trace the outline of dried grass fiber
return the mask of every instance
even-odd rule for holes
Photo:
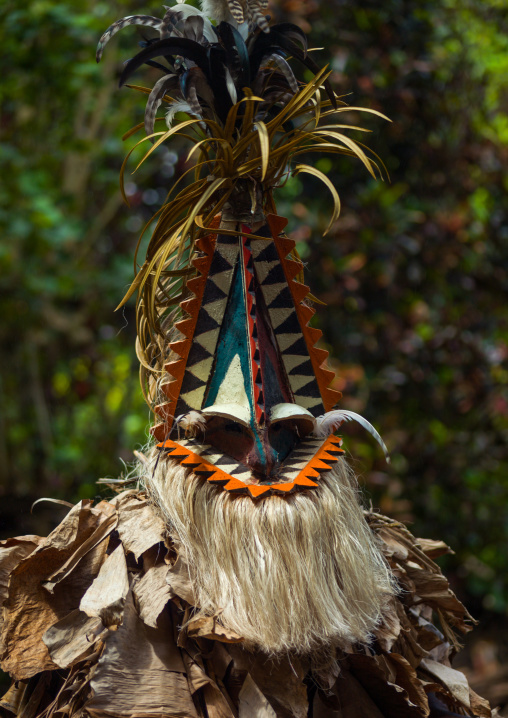
[[[359,501],[356,479],[343,461],[321,479],[319,489],[283,497],[274,496],[255,502],[249,497],[235,496],[204,481],[179,464],[153,456],[143,478],[147,489],[162,512],[171,535],[188,567],[198,616],[217,616],[224,627],[244,637],[246,645],[259,648],[271,655],[291,651],[306,654],[324,647],[345,647],[355,642],[368,642],[394,589],[393,578],[372,533],[365,522]]]

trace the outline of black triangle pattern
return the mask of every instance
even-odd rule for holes
[[[292,295],[284,274],[275,243],[252,240],[252,248],[256,271],[267,306],[275,336],[278,342],[284,364],[295,402],[307,409],[314,415],[323,414],[324,408],[309,353],[298,317]]]
[[[202,407],[209,375],[212,369],[214,356],[223,317],[226,308],[235,264],[238,257],[239,247],[238,238],[219,234],[216,244],[209,271],[207,276],[201,305],[197,319],[190,351],[188,357],[176,410],[176,416],[190,409],[201,409]],[[220,287],[218,278],[220,274]],[[213,281],[216,276],[218,281]],[[202,362],[201,366],[196,366]]]

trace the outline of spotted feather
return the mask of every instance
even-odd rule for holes
[[[242,24],[246,18],[245,17],[245,10],[241,1],[242,0],[227,0],[230,12],[237,23]]]
[[[98,43],[96,55],[97,63],[101,60],[102,55],[105,46],[113,36],[125,27],[131,25],[138,25],[146,27],[151,27],[160,31],[161,24],[161,20],[152,16],[146,15],[134,15],[125,17],[115,22],[107,29],[101,37]]]
[[[262,60],[259,69],[263,69],[272,64],[276,65],[277,69],[283,74],[290,88],[294,93],[298,92],[298,84],[291,68],[284,58],[277,54],[266,55]]]
[[[263,0],[248,0],[248,7],[250,19],[251,23],[257,25],[263,32],[268,33],[269,31],[269,24],[265,16],[264,10],[266,9],[267,5]]]
[[[158,80],[155,84],[149,96],[146,107],[144,120],[145,130],[148,136],[149,135],[153,134],[154,130],[156,113],[161,104],[166,93],[170,90],[179,89],[178,78],[176,74],[168,74]]]

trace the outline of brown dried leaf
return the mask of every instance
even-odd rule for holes
[[[444,541],[418,538],[417,537],[416,541],[422,550],[429,558],[434,559],[446,554],[454,554],[454,552]]]
[[[221,643],[216,641],[213,645],[211,660],[213,668],[213,673],[215,674],[216,678],[222,681],[226,675],[233,660],[226,646]]]
[[[392,597],[383,611],[381,622],[374,632],[375,637],[383,651],[390,651],[401,633],[401,623],[397,611],[397,605],[401,603],[397,598]]]
[[[0,607],[2,606],[8,594],[8,584],[10,575],[12,571],[20,562],[23,559],[30,555],[44,540],[43,538],[31,535],[13,538],[0,541]]]
[[[191,694],[195,693],[209,683],[210,683],[210,677],[206,674],[201,656],[191,656],[186,650],[182,650],[182,657],[186,672]]]
[[[11,572],[18,566],[21,561],[32,553],[43,540],[43,539],[37,536],[25,536],[5,540],[0,542],[0,636],[1,636],[3,621],[3,612],[1,609],[8,596],[8,589]],[[0,654],[2,652],[1,639],[0,637]]]
[[[113,506],[106,501],[102,501],[95,507],[91,509],[92,514],[97,517],[97,525],[95,530],[91,535],[78,545],[76,549],[72,554],[60,568],[47,578],[49,579],[44,582],[44,587],[52,593],[56,585],[69,576],[86,554],[87,554],[102,542],[112,532],[116,525],[117,519],[116,512]],[[106,547],[104,543],[103,550],[105,553]]]
[[[34,718],[37,714],[41,702],[46,693],[48,687],[51,680],[51,676],[49,672],[45,671],[34,679],[35,683],[35,686],[26,686],[32,688],[31,692],[26,702],[23,700],[21,704],[19,713],[17,714],[18,718]]]
[[[187,629],[189,638],[196,638],[200,637],[220,641],[226,643],[239,643],[244,641],[244,638],[232,631],[225,628],[219,623],[215,617],[200,617],[189,622]]]
[[[141,579],[133,584],[133,591],[138,603],[140,617],[147,625],[155,628],[157,625],[157,619],[167,603],[174,595],[172,590],[166,579],[168,572],[168,566],[164,563],[154,566],[147,571]]]
[[[20,706],[28,683],[22,681],[13,682],[6,694],[0,699],[0,707],[12,713],[16,716],[19,714]]]
[[[421,646],[427,651],[429,651],[442,644],[445,643],[445,638],[443,635],[432,623],[421,616],[418,616],[418,622],[417,626],[418,640]]]
[[[177,560],[167,573],[167,580],[174,594],[182,599],[191,605],[195,605],[195,598],[193,590],[192,582],[183,550],[179,550]]]
[[[367,692],[355,677],[347,671],[342,670],[333,689],[335,701],[333,701],[335,710],[330,707],[331,700],[318,691],[314,707],[314,718],[385,718],[377,706],[373,701]]]
[[[296,657],[282,657],[278,659],[268,659],[264,654],[256,654],[249,671],[255,683],[267,698],[276,712],[278,718],[306,718],[308,713],[307,689],[303,681],[305,675],[300,662]]]
[[[411,702],[417,705],[421,711],[423,715],[428,715],[429,711],[427,695],[414,669],[406,659],[397,653],[392,653],[383,657],[395,670],[395,683],[404,689],[407,693]]]
[[[467,629],[463,619],[471,618],[463,605],[456,597],[449,587],[448,580],[440,573],[432,573],[420,567],[408,562],[405,567],[409,577],[414,581],[416,593],[418,597],[417,602],[423,602],[427,603],[437,610],[441,610],[453,614],[456,618],[455,625]]]
[[[56,668],[42,639],[44,632],[78,606],[80,598],[97,573],[102,550],[100,546],[93,549],[81,560],[79,569],[58,584],[51,595],[41,584],[58,571],[82,544],[93,534],[101,520],[100,513],[93,509],[90,501],[83,501],[76,505],[48,537],[28,556],[21,561],[11,574],[8,597],[4,605],[2,667],[16,679],[26,679],[42,671]]]
[[[450,643],[445,641],[441,644],[437,646],[429,652],[427,657],[437,662],[447,664],[450,662],[451,647]]]
[[[428,652],[423,648],[419,641],[419,636],[417,630],[407,615],[405,606],[399,601],[396,601],[396,608],[401,627],[400,635],[393,645],[391,650],[395,653],[402,655],[410,664],[413,668],[417,668],[422,658],[428,656]]]
[[[77,608],[63,619],[46,631],[42,638],[54,663],[61,668],[67,668],[79,659],[85,653],[90,650],[92,646],[104,629],[100,618],[88,616]]]
[[[235,714],[222,693],[215,683],[209,682],[203,689],[203,695],[206,707],[208,718],[235,718]],[[251,718],[254,718],[256,714],[251,714]]]
[[[110,556],[106,559],[94,581],[81,600],[80,605],[80,610],[90,617],[98,617],[106,627],[118,625],[122,622],[125,602],[129,589],[126,560],[123,547],[120,543]]]
[[[383,542],[382,550],[384,554],[393,558],[398,561],[403,561],[408,558],[409,552],[406,546],[405,546],[394,537],[393,532],[387,529],[382,528],[377,531],[378,536]]]
[[[239,718],[277,718],[277,715],[264,695],[255,683],[250,674],[248,674],[240,691],[239,698]]]
[[[440,683],[445,686],[453,697],[463,706],[467,709],[471,709],[470,700],[470,690],[466,676],[461,672],[430,659],[423,659],[419,667],[424,670]]]
[[[475,716],[479,716],[479,718],[491,718],[492,713],[491,711],[489,702],[481,697],[477,694],[470,688],[470,703],[471,709]]]
[[[379,708],[382,714],[399,718],[414,718],[419,715],[424,717],[429,715],[428,701],[424,690],[409,663],[399,656],[400,661],[393,661],[394,654],[379,656],[369,656],[357,654],[349,656],[351,671]]]
[[[146,551],[159,542],[165,541],[166,529],[164,523],[144,496],[135,491],[127,491],[116,497],[112,502],[116,507],[119,515],[118,530],[121,540],[126,550],[132,552],[137,560]]]
[[[185,668],[176,644],[172,641],[173,629],[169,612],[165,611],[160,617],[158,629],[146,626],[137,615],[130,592],[126,600],[123,625],[110,634],[91,681],[92,696],[85,705],[85,711],[96,718],[109,714],[117,716],[146,716],[152,714],[190,718],[198,718],[185,675]]]

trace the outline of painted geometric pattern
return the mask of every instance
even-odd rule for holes
[[[253,498],[274,494],[285,495],[298,491],[317,488],[319,479],[322,473],[329,471],[345,452],[340,447],[343,440],[333,435],[325,439],[305,439],[290,455],[278,472],[277,479],[284,479],[272,483],[252,484],[252,473],[249,468],[224,454],[220,454],[212,447],[192,439],[183,439],[177,442],[167,439],[156,446],[168,457],[189,468],[196,474],[211,483],[217,484],[230,492],[249,495]]]
[[[256,321],[256,309],[254,287],[254,276],[253,257],[248,236],[251,229],[243,225],[242,229],[247,235],[242,238],[243,248],[244,273],[247,308],[247,317],[250,348],[251,372],[254,404],[257,422],[260,423],[264,420],[264,400],[262,392],[262,379],[260,367],[260,355],[257,332]]]
[[[216,235],[208,235],[196,241],[197,247],[203,255],[191,261],[199,275],[186,282],[187,289],[194,295],[189,299],[182,302],[180,306],[188,316],[175,325],[184,338],[170,344],[170,350],[180,357],[165,365],[165,370],[173,379],[161,387],[170,401],[155,407],[155,412],[163,421],[152,428],[151,432],[158,440],[162,440],[169,432],[172,425],[176,407],[184,376],[188,357],[191,350],[193,336],[202,300],[207,284],[207,278],[214,254]]]
[[[233,275],[233,271],[239,255],[238,238],[219,234],[215,247],[200,307],[192,337],[192,344],[187,359],[182,384],[175,411],[175,417],[192,409],[202,409],[206,388],[211,371],[218,339],[227,303]],[[176,326],[180,329],[180,322]]]
[[[173,379],[161,387],[170,401],[155,408],[156,413],[165,422],[153,427],[152,432],[159,441],[168,435],[175,417],[193,408],[200,409],[213,362],[216,345],[229,292],[233,270],[238,254],[238,243],[236,237],[209,235],[197,241],[197,248],[204,254],[191,262],[200,274],[187,282],[187,287],[194,296],[179,305],[188,316],[174,325],[185,338],[170,343],[170,350],[181,358],[167,363],[164,369]],[[219,218],[215,218],[213,224],[219,224]]]
[[[320,389],[315,377],[308,347],[296,311],[296,307],[274,242],[264,242],[260,240],[253,240],[252,247],[256,274],[266,303],[271,323],[294,399],[295,403],[307,409],[316,416],[324,412]]]
[[[244,236],[240,238],[226,235],[209,235],[197,241],[197,246],[203,255],[192,262],[199,275],[188,281],[187,286],[193,296],[180,305],[187,316],[175,325],[184,338],[170,344],[170,350],[179,357],[164,367],[173,379],[162,387],[170,401],[156,407],[156,412],[165,422],[153,428],[152,433],[160,440],[168,436],[174,417],[203,407],[207,388],[214,363],[216,349],[231,289],[235,266],[242,256],[241,266],[244,284],[249,343],[250,378],[255,418],[259,425],[263,423],[266,398],[263,394],[263,379],[261,370],[256,317],[255,284],[260,286],[287,379],[295,402],[308,409],[315,417],[331,409],[340,397],[340,393],[328,388],[335,375],[324,366],[328,353],[314,346],[323,333],[307,325],[315,311],[303,302],[309,291],[307,286],[294,280],[302,264],[286,257],[295,245],[293,241],[279,235],[286,224],[286,220],[271,214],[267,219],[269,227],[258,230],[258,235],[266,233],[267,240],[249,239],[250,229],[243,225]],[[218,227],[219,217],[213,221]]]
[[[330,388],[330,384],[335,377],[335,373],[326,367],[327,351],[314,346],[322,335],[321,331],[308,325],[316,311],[302,302],[309,293],[310,287],[294,280],[302,268],[301,263],[289,258],[288,254],[293,250],[296,244],[293,240],[280,235],[287,223],[286,219],[273,215],[268,215],[267,221],[271,230],[284,280],[288,284],[285,291],[281,282],[277,282],[283,294],[277,302],[286,310],[287,323],[278,325],[277,330],[279,334],[286,334],[283,340],[286,349],[281,348],[287,356],[287,373],[296,386],[295,401],[309,410],[315,417],[321,413],[320,403],[313,395],[314,391],[311,384],[305,384],[305,377],[310,375],[316,379],[325,412],[331,410],[341,397],[340,392]],[[298,362],[298,346],[303,350],[305,344],[311,363]],[[289,308],[290,300],[296,311],[298,322],[290,318]],[[299,345],[297,339],[291,346],[287,346],[295,332],[299,332]],[[282,319],[283,312],[279,315]]]

